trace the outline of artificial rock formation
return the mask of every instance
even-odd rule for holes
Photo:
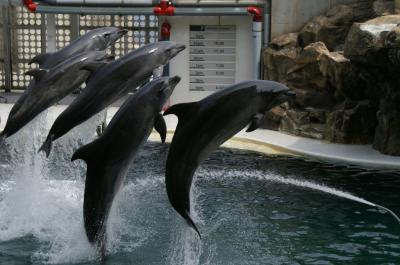
[[[268,113],[265,121],[266,127],[287,132],[296,135],[347,144],[373,144],[374,148],[386,154],[400,155],[400,15],[386,15],[371,19],[372,16],[390,13],[393,9],[393,1],[378,0],[376,1],[360,1],[351,5],[341,5],[333,8],[324,16],[316,17],[304,26],[299,33],[288,33],[273,39],[269,47],[264,50],[265,79],[275,80],[284,83],[298,93],[297,99],[292,105],[285,104]]]
[[[386,154],[395,155],[400,155],[400,70],[399,66],[400,58],[400,21],[400,15],[390,15],[376,18],[363,23],[353,25],[346,42],[345,47],[345,55],[350,59],[353,64],[357,66],[366,82],[366,88],[368,95],[371,100],[378,108],[376,115],[378,124],[376,128],[373,144],[375,148]]]

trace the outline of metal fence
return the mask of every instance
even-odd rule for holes
[[[0,6],[0,87],[8,91],[25,89],[31,77],[23,75],[30,67],[27,62],[36,55],[46,51],[46,15],[42,14],[30,13],[21,6]],[[88,15],[82,16],[70,14],[55,14],[56,34],[56,46],[58,50],[69,44],[71,40],[86,33],[90,29],[107,26],[114,26],[127,29],[128,32],[110,51],[118,57],[145,44],[157,41],[158,37],[158,20],[156,16],[148,15],[128,15],[124,16],[112,15]]]

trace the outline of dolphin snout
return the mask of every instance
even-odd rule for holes
[[[182,44],[177,44],[176,47],[175,47],[178,53],[184,50],[185,48],[186,50],[186,45]]]
[[[119,29],[121,30],[117,30],[119,31],[117,32],[120,37],[124,35],[129,31],[125,29]]]
[[[284,92],[285,95],[291,98],[295,98],[296,97],[296,93],[292,91],[288,90],[289,91]]]
[[[182,79],[178,76],[175,76],[169,79],[169,83],[170,87],[174,88],[180,81]]]

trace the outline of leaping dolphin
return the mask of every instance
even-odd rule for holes
[[[89,71],[82,70],[83,67],[89,67],[93,69],[97,69],[113,59],[113,56],[107,55],[105,51],[88,51],[73,56],[65,61],[50,69],[35,69],[29,70],[26,74],[35,78],[13,106],[11,110],[5,127],[0,136],[6,138],[14,134],[33,119],[44,110],[53,105],[79,87],[89,76]]]
[[[126,101],[113,118],[100,138],[89,144],[78,149],[73,155],[72,160],[81,159],[85,160],[87,167],[87,171],[84,198],[84,224],[88,240],[95,245],[102,257],[104,257],[106,240],[106,226],[109,213],[115,196],[119,190],[136,153],[142,144],[146,141],[154,127],[160,134],[163,143],[165,141],[166,133],[166,126],[163,117],[160,113],[163,106],[172,93],[175,87],[180,80],[180,77],[176,76],[170,79],[165,77],[156,79],[146,85],[140,89]]]
[[[127,30],[113,27],[103,27],[101,28],[97,28],[89,31],[84,35],[76,39],[66,46],[57,52],[40,54],[36,56],[29,61],[29,64],[35,63],[39,64],[39,69],[49,69],[68,59],[72,56],[85,51],[97,51],[106,50],[110,46],[114,44],[118,39],[127,33]]]
[[[200,236],[200,232],[190,216],[190,193],[193,176],[199,164],[203,161],[219,146],[240,131],[249,124],[247,132],[253,131],[259,128],[265,113],[272,108],[286,101],[295,94],[282,84],[270,81],[258,80],[256,81],[247,81],[230,86],[211,95],[198,102],[178,104],[169,108],[163,115],[174,114],[178,117],[178,123],[169,151],[166,164],[166,185],[168,198],[173,207]]]
[[[180,45],[170,41],[163,41],[143,46],[108,64],[97,71],[90,77],[86,87],[80,95],[73,101],[69,107],[60,114],[52,126],[46,140],[40,149],[45,152],[47,157],[49,155],[53,141],[59,138],[76,126],[85,121],[128,93],[130,89],[137,87],[149,79],[155,69],[167,63],[181,51],[185,49],[185,45]]]

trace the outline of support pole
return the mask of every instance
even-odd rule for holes
[[[160,41],[169,41],[170,39],[171,26],[167,19],[165,19],[163,23],[162,23],[160,35]],[[168,76],[170,75],[169,68],[169,62],[168,64],[164,66],[163,72],[163,76]]]
[[[252,16],[253,14],[253,25],[252,29],[253,33],[253,62],[254,66],[253,69],[254,73],[253,74],[253,78],[256,80],[260,79],[261,73],[261,58],[262,42],[263,34],[262,30],[263,24],[263,18],[262,13],[260,9],[256,7],[250,7],[249,6],[248,11]]]
[[[267,0],[264,7],[264,47],[267,47],[269,44],[271,36],[271,15],[272,7],[271,0]]]
[[[55,52],[56,50],[56,30],[55,15],[53,14],[46,14],[46,31],[47,39],[46,44],[47,48],[46,51],[49,52]]]
[[[159,37],[160,36],[159,40],[162,41],[168,41],[170,40],[171,26],[167,19],[165,18],[161,26],[160,33]],[[170,74],[170,70],[169,63],[165,65],[162,70],[162,76],[169,76]],[[169,98],[167,102],[164,106],[163,109],[164,111],[168,109],[170,106],[170,100]]]
[[[80,35],[79,29],[80,31],[79,22],[80,18],[79,15],[75,14],[71,14],[70,16],[71,24],[71,41],[79,37]]]
[[[12,54],[11,47],[11,42],[12,38],[11,34],[11,25],[10,8],[12,7],[6,6],[2,6],[3,32],[3,39],[4,51],[3,49],[4,55],[4,60],[5,82],[5,92],[11,92],[12,84],[12,69],[11,52]]]

